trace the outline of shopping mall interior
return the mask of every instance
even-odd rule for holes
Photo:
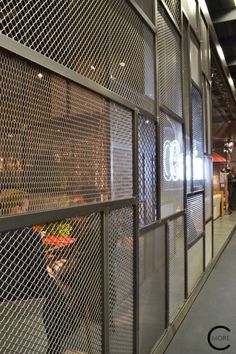
[[[1,90],[0,193],[0,354],[208,354],[217,351],[236,353],[235,267],[236,261],[236,0],[1,0],[0,33]]]

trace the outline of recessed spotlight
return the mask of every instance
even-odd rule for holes
[[[146,124],[149,124],[150,121],[147,119],[145,121]]]
[[[91,70],[95,71],[95,68],[92,64],[90,68],[92,69]]]
[[[125,65],[125,62],[120,62],[119,66],[120,65],[122,67],[126,66]]]
[[[38,75],[37,75],[39,79],[42,79],[43,78],[43,74],[42,73],[38,73]]]

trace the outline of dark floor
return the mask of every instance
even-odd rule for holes
[[[192,307],[165,353],[168,354],[207,354],[221,352],[228,354],[236,354],[236,233],[235,233],[203,288]],[[216,249],[220,248],[227,237],[229,229],[234,226],[236,218],[236,212],[234,215],[222,218],[216,222],[218,239]],[[210,347],[207,337],[210,330],[216,326],[227,326],[230,332],[224,329],[218,329],[213,332],[211,338],[212,344],[219,349],[231,345],[227,350],[217,350]]]

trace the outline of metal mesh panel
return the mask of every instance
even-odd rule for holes
[[[205,265],[207,266],[210,262],[212,258],[212,221],[210,221],[210,222],[206,224],[205,231],[206,231],[205,240]]]
[[[202,102],[202,98],[200,93],[196,87],[192,84],[192,144],[193,174],[193,189],[203,189],[204,162],[203,134]]]
[[[175,20],[178,25],[180,25],[181,21],[181,5],[180,0],[164,0],[164,1],[168,7]]]
[[[154,15],[154,1],[152,0],[136,0],[136,1],[141,8],[147,15],[153,22],[155,16]]]
[[[195,40],[191,39],[190,42],[190,59],[191,77],[193,81],[200,87],[201,85],[200,69],[200,65],[199,58],[200,60],[199,53],[199,48],[197,44],[196,45]]]
[[[109,292],[110,318],[110,349],[109,353],[114,354],[124,353],[125,354],[133,354],[133,338],[134,334],[133,321],[133,300],[134,272],[133,266],[134,262],[133,243],[133,208],[123,208],[121,209],[113,210],[109,215],[109,283],[110,281]]]
[[[89,2],[85,0],[80,1],[74,0],[59,0],[27,1],[3,0],[1,27],[2,33],[65,66],[104,86],[138,105],[150,111],[154,112],[154,83],[153,34],[145,25],[140,18],[132,9],[126,1],[106,0],[93,0]]]
[[[203,232],[203,197],[202,193],[197,195],[187,197],[187,230],[188,244],[190,244],[196,240]]]
[[[208,219],[212,217],[212,191],[213,185],[212,187],[213,173],[213,169],[212,162],[211,158],[205,157],[205,220],[210,220]]]
[[[102,353],[102,275],[101,218],[100,214],[90,214],[92,215],[69,219],[52,224],[24,228],[0,233],[1,266],[0,279],[1,316],[0,345],[2,353],[28,353],[35,354],[75,352]]]
[[[182,118],[182,87],[181,64],[181,48],[180,37],[168,18],[163,8],[159,4],[158,11],[158,26],[157,47],[159,62],[159,80],[160,98],[161,104],[166,106]]]
[[[192,246],[188,251],[188,293],[190,294],[196,285],[203,272],[203,238],[202,238]]]
[[[202,59],[202,69],[205,73],[208,78],[209,76],[209,68],[210,64],[209,57],[209,37],[208,28],[202,15],[200,17],[201,41],[201,45]]]
[[[161,218],[175,213],[183,209],[183,200],[184,178],[184,153],[183,140],[182,125],[163,113],[161,113],[160,118],[161,148],[162,146],[161,155],[162,166],[161,181]]]
[[[2,214],[7,214],[13,206],[11,202],[19,195],[22,190],[30,191],[30,210],[36,211],[54,208],[66,207],[75,201],[84,203],[91,202],[95,199],[104,200],[132,196],[132,112],[111,102],[88,90],[41,69],[32,66],[16,58],[1,52],[0,59],[3,73],[2,82],[1,139],[0,173],[1,189],[11,189],[11,193],[1,193]]]
[[[143,226],[152,223],[156,220],[157,216],[156,181],[156,123],[153,121],[146,118],[142,114],[139,117],[139,126],[138,130],[139,140],[139,150],[138,154],[139,162],[139,220],[140,226]]]
[[[172,321],[183,304],[184,300],[184,295],[185,291],[184,284],[184,221],[183,217],[181,217],[169,223],[169,273],[169,317],[170,321]]]
[[[197,31],[197,7],[196,0],[182,0],[181,3],[182,7],[186,14],[193,28]]]
[[[165,224],[146,233],[139,237],[139,315],[140,349],[140,353],[145,354],[149,354],[157,341],[161,336],[165,330],[166,306],[166,293],[165,289],[166,279],[166,254],[165,249],[166,239]]]
[[[207,152],[210,156],[212,153],[212,114],[211,103],[212,105],[211,99],[211,95],[210,90],[211,92],[210,86],[208,82],[206,82],[206,115],[207,133]]]

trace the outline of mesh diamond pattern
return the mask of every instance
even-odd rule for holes
[[[1,30],[3,34],[61,64],[104,86],[140,106],[152,112],[154,111],[154,69],[153,46],[154,36],[125,0],[118,1],[114,0],[91,0],[88,4],[88,0],[36,0],[19,0],[2,0]]]
[[[1,318],[0,343],[1,353],[25,353],[36,354],[75,352],[102,353],[102,279],[101,218],[100,214],[93,214],[86,216],[65,220],[52,224],[24,228],[0,233],[1,267],[0,278]]]
[[[197,195],[187,197],[187,230],[188,244],[190,244],[196,240],[203,232],[203,222],[204,224],[203,217],[203,197],[202,193]]]
[[[159,4],[158,11],[158,20],[157,53],[159,60],[159,80],[160,98],[161,104],[166,106],[179,116],[182,117],[182,98],[181,55],[181,47],[180,38],[177,32],[172,24],[168,18],[166,13],[163,8]]]
[[[155,222],[157,215],[156,180],[156,123],[153,121],[146,118],[142,114],[139,117],[139,151],[138,155],[139,159],[139,219],[140,227]]]
[[[181,4],[180,0],[164,0],[169,9],[175,20],[178,25],[180,26],[181,20]]]
[[[202,113],[203,115],[202,102],[202,98],[200,93],[198,89],[192,83],[192,144],[193,172],[193,187],[196,191],[196,189],[203,189],[204,167],[204,157],[203,136],[203,120]]]
[[[109,294],[110,316],[110,354],[133,354],[133,339],[134,335],[133,322],[133,297],[134,275],[134,271],[133,267],[134,257],[133,247],[134,243],[133,236],[133,208],[122,208],[110,212],[109,219],[109,267],[110,271],[109,276]]]
[[[24,190],[30,192],[30,211],[35,211],[66,207],[74,203],[75,198],[81,203],[127,197],[132,196],[132,112],[107,100],[100,96],[88,90],[55,75],[30,65],[5,53],[0,53],[0,61],[3,73],[1,91],[2,95],[0,159],[1,192],[0,196],[2,208],[1,212],[4,216],[12,207],[11,200],[18,199]],[[8,193],[2,192],[6,188]]]
[[[174,220],[169,223],[169,270],[169,319],[171,323],[183,304],[184,300],[184,295],[185,291],[184,284],[184,227],[184,221],[183,216]]]

